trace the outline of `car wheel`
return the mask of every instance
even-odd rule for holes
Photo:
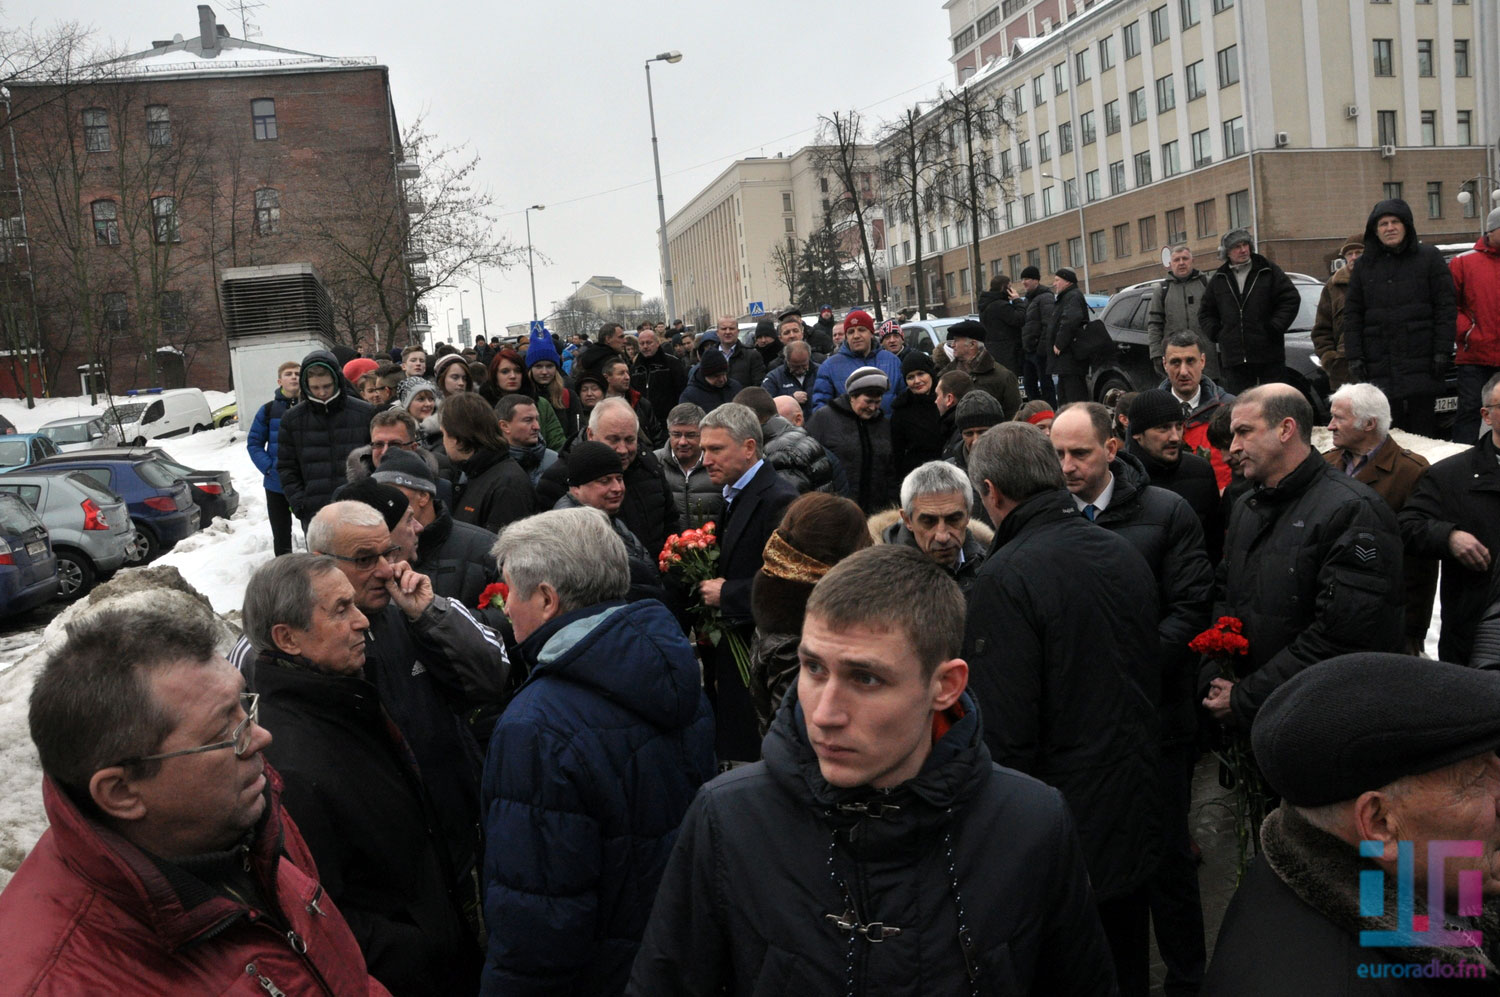
[[[87,594],[96,583],[96,573],[90,560],[79,552],[68,550],[55,550],[59,582],[59,597],[67,601],[73,601]]]
[[[191,432],[195,434],[207,431],[208,427],[204,425],[200,424],[195,424]]]
[[[133,536],[126,549],[127,562],[137,565],[143,565],[155,559],[160,553],[160,545],[153,534],[148,530],[137,527]]]
[[[1110,371],[1100,376],[1094,386],[1093,392],[1094,400],[1102,402],[1111,390],[1118,389],[1128,392],[1132,390],[1131,384],[1124,375],[1116,371]]]
[[[234,421],[234,417],[224,416],[216,422],[216,428],[223,428],[232,424]]]

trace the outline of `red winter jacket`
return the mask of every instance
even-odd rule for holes
[[[1460,364],[1500,367],[1500,251],[1489,246],[1484,237],[1480,237],[1472,251],[1453,258],[1449,264],[1454,280],[1458,305],[1456,362]]]
[[[43,779],[44,804],[50,825],[0,897],[0,991],[7,995],[54,995],[107,994],[111,997],[156,997],[167,994],[390,996],[385,988],[367,974],[364,959],[346,922],[317,881],[315,865],[297,828],[279,804],[281,779],[267,764],[268,808],[248,854],[262,894],[281,908],[274,919],[218,892],[207,898],[185,898],[145,853],[82,813],[50,779]]]

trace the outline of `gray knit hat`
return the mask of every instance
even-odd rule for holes
[[[411,401],[417,394],[423,391],[431,392],[436,400],[439,396],[434,382],[423,377],[412,376],[404,379],[398,384],[398,395],[401,408],[408,408]]]
[[[1500,207],[1496,207],[1488,215],[1486,220],[1485,233],[1500,229]]]
[[[1004,411],[999,401],[987,391],[975,388],[969,391],[960,399],[955,409],[955,423],[958,430],[983,427],[987,428],[1005,421]]]
[[[883,393],[890,389],[890,381],[887,375],[880,368],[873,366],[862,366],[853,371],[846,379],[844,386],[845,395],[851,395],[857,391],[877,389]]]

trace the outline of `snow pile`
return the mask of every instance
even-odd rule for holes
[[[20,433],[35,432],[40,426],[53,421],[81,416],[101,414],[105,410],[104,400],[91,404],[87,395],[79,396],[35,399],[35,408],[27,408],[25,400],[17,398],[0,398],[0,414],[14,424]],[[204,391],[211,411],[234,402],[236,398],[233,392]],[[137,403],[152,396],[114,396],[114,403],[120,405]],[[253,412],[245,417],[245,428],[248,429],[249,421],[253,416]]]

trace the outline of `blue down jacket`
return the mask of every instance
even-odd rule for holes
[[[488,849],[484,860],[484,906],[489,942],[482,984],[484,994],[619,994],[624,990],[678,827],[699,786],[715,775],[713,722],[693,652],[672,615],[655,599],[631,603],[609,601],[562,615],[533,633],[519,648],[531,667],[530,677],[506,709],[491,738],[481,794]]]

